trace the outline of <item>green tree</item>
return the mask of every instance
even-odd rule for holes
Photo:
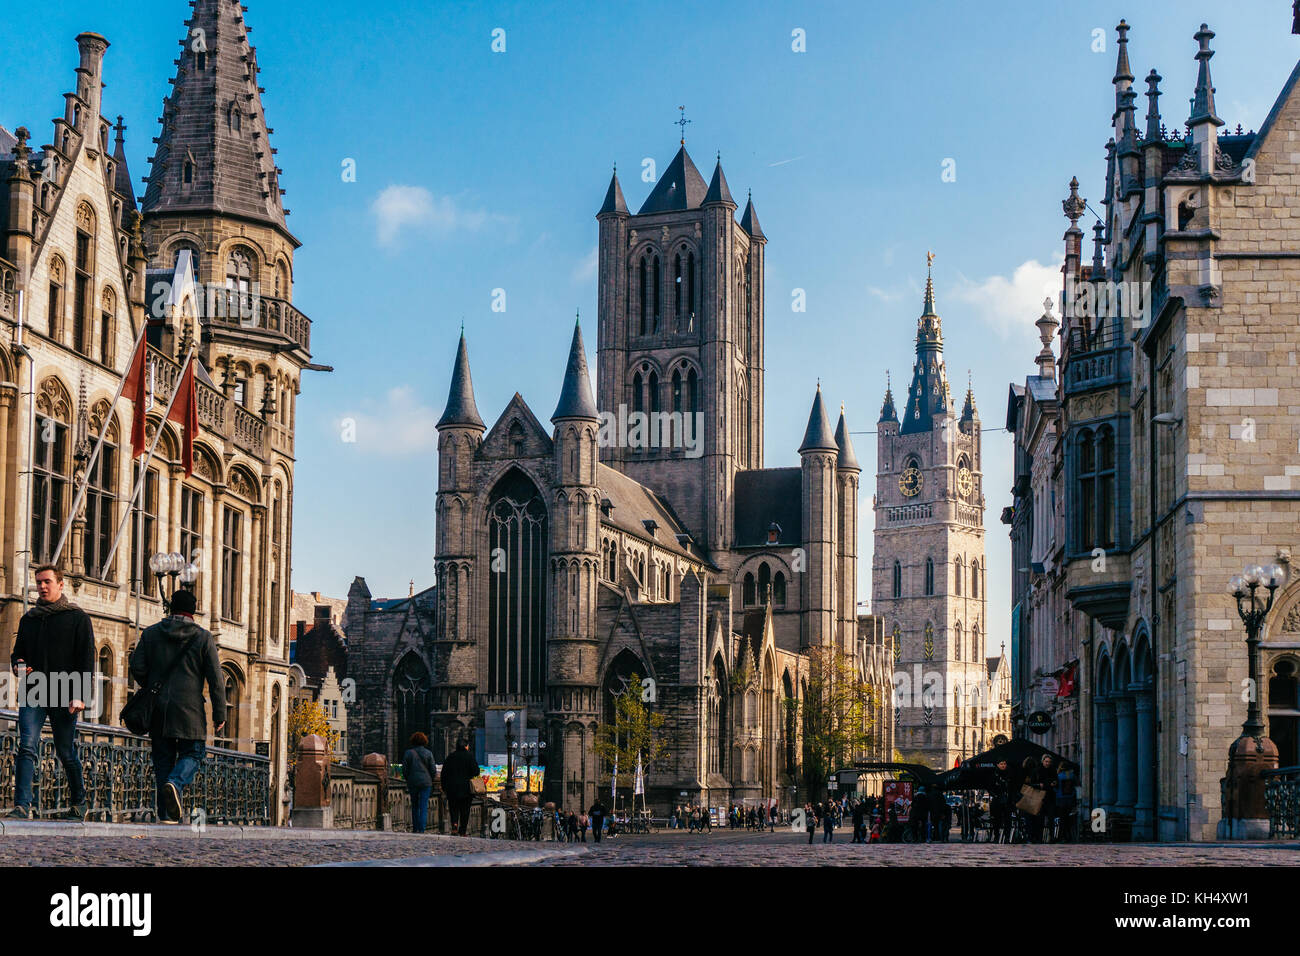
[[[627,787],[631,799],[629,805],[635,804],[634,784],[637,760],[640,755],[644,777],[648,780],[651,771],[663,763],[669,752],[665,728],[666,720],[664,714],[653,711],[647,704],[652,703],[639,675],[634,673],[628,676],[625,692],[615,696],[614,719],[612,723],[599,723],[596,728],[593,749],[604,765],[603,778],[606,783],[610,783],[614,764],[617,759],[619,782]]]
[[[803,778],[810,795],[824,792],[826,778],[830,772],[863,754],[871,743],[873,690],[858,675],[851,658],[830,646],[813,648],[808,652],[809,670],[803,700],[791,702],[800,713],[803,731]]]
[[[299,744],[303,737],[314,734],[318,735],[326,739],[331,762],[335,762],[335,752],[339,737],[338,732],[330,727],[323,705],[316,701],[304,699],[294,699],[290,706],[287,731],[288,739],[288,767],[291,772],[295,768],[299,757]]]

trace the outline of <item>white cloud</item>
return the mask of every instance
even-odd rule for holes
[[[865,289],[869,294],[884,301],[896,301],[902,298],[902,293],[898,291],[887,291],[875,286],[870,286]]]
[[[573,271],[573,280],[578,283],[587,282],[595,278],[597,274],[598,260],[598,247],[594,245],[575,267]]]
[[[394,185],[386,187],[372,202],[371,210],[376,219],[378,240],[381,245],[394,245],[404,231],[410,228],[445,236],[455,232],[479,231],[488,225],[511,222],[510,218],[479,209],[462,208],[451,196],[436,196],[424,187],[409,185]]]
[[[426,452],[436,448],[436,423],[439,413],[420,402],[413,388],[409,386],[398,386],[388,390],[382,400],[362,399],[360,410],[348,413],[336,423],[338,433],[345,441],[349,433],[354,436],[356,446],[367,453],[392,457]]]
[[[1058,256],[1055,263],[1043,264],[1035,260],[1027,260],[1017,267],[1010,277],[995,275],[976,282],[961,276],[957,286],[945,294],[972,307],[975,314],[1003,338],[1028,333],[1038,335],[1033,323],[1044,313],[1044,298],[1051,298],[1054,303],[1059,303],[1062,279],[1060,270],[1064,256]]]

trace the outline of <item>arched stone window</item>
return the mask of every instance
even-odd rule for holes
[[[711,773],[724,774],[726,766],[727,738],[727,689],[725,669],[721,656],[716,654],[713,664],[712,680],[708,682],[707,714],[708,738],[708,768]]]
[[[771,573],[770,568],[767,562],[762,562],[759,567],[758,578],[758,591],[757,595],[759,604],[765,604],[770,597],[770,579]]]
[[[219,734],[214,734],[214,742],[216,746],[238,750],[240,739],[240,710],[242,685],[238,674],[231,666],[224,666],[222,670],[226,708],[226,717],[225,726]]]
[[[755,578],[752,572],[747,572],[744,577],[742,588],[742,605],[746,607],[753,606],[756,602]]]
[[[116,296],[112,288],[106,287],[103,291],[101,298],[100,350],[100,358],[103,364],[112,368],[115,361],[116,321]]]
[[[964,573],[960,556],[954,559],[954,592],[956,596],[961,596],[962,592],[962,580]]]
[[[896,559],[893,564],[892,575],[892,597],[896,599],[902,597],[902,574],[901,563]]]
[[[225,282],[227,293],[227,317],[236,317],[251,313],[252,306],[251,297],[253,284],[257,281],[255,254],[245,246],[235,246],[230,251],[227,258]]]
[[[37,441],[33,458],[32,519],[32,557],[36,563],[51,561],[61,531],[63,518],[69,503],[70,482],[69,427],[71,420],[71,399],[58,379],[47,378],[38,389],[36,425]]]
[[[653,259],[653,303],[652,332],[657,334],[660,328],[661,310],[661,269],[659,256],[655,255]]]
[[[979,560],[973,560],[971,567],[971,598],[977,598],[980,596],[981,586],[980,574],[981,572]]]
[[[56,255],[51,258],[49,270],[49,292],[47,305],[48,315],[48,331],[51,338],[57,340],[62,339],[65,304],[65,295],[66,269],[63,259]]]
[[[115,721],[115,712],[113,706],[112,682],[113,676],[113,656],[111,650],[107,645],[99,651],[98,662],[96,713],[91,716],[90,722],[99,724],[112,725]]]
[[[108,412],[107,402],[96,404],[95,412],[98,416],[99,425],[96,429],[96,438],[100,427],[106,429],[103,446],[93,469],[90,473],[86,497],[84,543],[83,557],[87,576],[109,581],[111,570],[105,565],[116,529],[115,512],[118,465],[118,435],[116,421],[103,421]]]
[[[643,379],[640,372],[636,372],[633,377],[632,384],[633,412],[644,412],[644,406]]]
[[[411,735],[416,732],[428,733],[431,727],[429,715],[432,682],[427,665],[414,651],[408,651],[399,661],[393,673],[393,702],[396,733],[392,742],[391,758],[400,761]]]
[[[500,547],[504,562],[502,571],[488,576],[488,694],[540,695],[544,685],[544,642],[546,607],[547,512],[537,488],[521,470],[513,468],[495,485],[488,502],[489,553]]]
[[[72,346],[83,355],[90,355],[93,324],[94,301],[93,297],[97,227],[95,213],[88,204],[83,202],[78,206],[76,214],[74,295],[72,325]]]
[[[773,605],[776,607],[784,607],[786,603],[786,581],[784,573],[778,570],[775,574],[773,580]]]
[[[927,556],[925,566],[924,589],[924,594],[928,596],[933,596],[935,592],[934,563],[932,558]]]

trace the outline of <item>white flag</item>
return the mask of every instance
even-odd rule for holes
[[[634,782],[634,794],[644,794],[644,777],[640,751],[638,751],[636,768]]]

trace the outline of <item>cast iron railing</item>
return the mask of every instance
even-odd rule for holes
[[[87,820],[103,822],[151,822],[156,820],[156,786],[149,739],[116,727],[79,722],[77,744],[82,765],[88,805]],[[210,746],[198,775],[183,797],[186,822],[200,821],[212,825],[270,825],[270,758]],[[69,809],[68,782],[56,755],[52,738],[47,732],[42,738],[36,766],[34,811],[38,817],[51,817]],[[16,710],[0,710],[0,811],[13,807],[19,741]],[[191,812],[197,808],[203,812],[195,818]]]
[[[1270,838],[1284,838],[1295,839],[1300,836],[1300,766],[1292,766],[1265,773],[1265,796],[1270,825]]]

